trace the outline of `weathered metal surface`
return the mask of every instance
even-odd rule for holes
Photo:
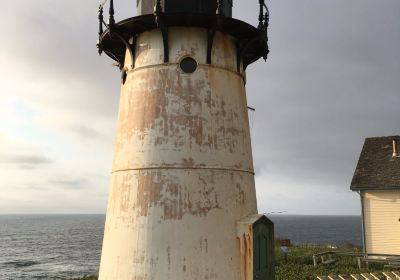
[[[170,63],[177,67],[177,63],[185,56],[189,56],[193,58],[201,65],[207,64],[207,30],[203,28],[189,27],[170,27],[169,31]],[[154,68],[159,65],[168,66],[164,64],[163,49],[163,43],[160,30],[153,30],[142,33],[136,40],[136,48],[135,69],[152,66]],[[212,65],[207,65],[209,67],[217,67],[229,70],[237,74],[237,62],[235,40],[233,37],[217,32],[214,41],[212,53]],[[129,65],[131,60],[129,51],[125,58],[125,65]],[[194,79],[198,80],[199,76]]]
[[[239,243],[241,280],[251,280],[255,279],[270,280],[274,280],[275,278],[274,268],[275,264],[274,257],[274,227],[273,222],[269,220],[266,216],[259,214],[254,214],[248,216],[237,222],[237,243]],[[264,242],[260,240],[262,236],[266,237]]]
[[[134,70],[128,70],[126,82],[122,87],[117,135],[99,279],[172,280],[245,280],[241,276],[239,244],[236,237],[238,220],[257,212],[247,107],[243,75],[236,72],[235,42],[230,36],[217,32],[213,49],[213,65],[206,65],[207,30],[199,28],[170,28],[170,63],[164,65],[161,33],[158,29],[138,35]],[[179,61],[186,56],[190,56],[197,60],[199,66],[193,74],[185,74],[179,67]],[[125,59],[130,62],[129,51]]]
[[[237,241],[239,245],[240,259],[240,266],[241,280],[253,280],[253,233],[252,222],[238,222]]]

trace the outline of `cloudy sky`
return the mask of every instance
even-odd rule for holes
[[[247,85],[249,105],[256,108],[256,113],[250,113],[259,208],[260,212],[286,211],[290,214],[360,214],[359,197],[349,190],[350,181],[365,137],[400,134],[400,0],[276,0],[270,2],[271,18],[270,41],[271,54],[267,63],[260,61],[249,67]],[[1,0],[2,13],[0,20],[2,31],[0,52],[0,213],[105,213],[118,106],[120,73],[106,56],[98,57],[95,45],[97,38],[97,0],[23,0],[11,1]],[[234,16],[253,24],[257,23],[257,0],[236,0]],[[134,0],[116,0],[116,16],[118,20],[136,15]]]

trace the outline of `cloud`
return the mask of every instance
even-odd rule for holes
[[[71,128],[71,132],[72,131],[76,133],[82,137],[85,138],[93,139],[94,138],[99,138],[102,134],[100,133],[96,130],[88,126],[78,125],[76,126]]]
[[[78,189],[85,188],[89,186],[90,186],[90,182],[85,178],[81,178],[73,179],[68,178],[70,179],[57,179],[51,180],[47,183],[52,186],[59,186],[64,188],[73,189]]]
[[[11,163],[23,164],[36,165],[48,164],[53,162],[52,160],[48,158],[43,156],[27,155],[15,155],[17,156],[13,156],[9,157],[7,161]]]
[[[25,189],[36,191],[49,191],[49,188],[47,187],[42,186],[38,185],[34,185],[30,184],[29,186],[25,187]]]
[[[287,0],[283,1],[270,1],[270,43],[271,53],[267,63],[260,61],[250,66],[247,72],[247,92],[248,104],[256,109],[252,126],[252,141],[259,207],[267,212],[285,210],[295,213],[335,213],[335,204],[349,205],[336,211],[343,213],[359,213],[358,198],[349,192],[349,184],[365,137],[372,136],[399,134],[400,73],[400,39],[398,35],[400,2],[396,0],[358,0],[310,1]],[[2,169],[0,211],[32,211],[39,208],[41,212],[66,211],[73,206],[74,211],[104,211],[116,123],[120,86],[119,71],[110,65],[114,62],[105,56],[99,57],[95,46],[98,26],[96,10],[99,4],[95,1],[64,1],[44,0],[38,5],[37,1],[21,0],[3,4],[2,26],[11,26],[3,30],[0,57],[2,64],[0,68],[0,117],[1,163],[14,168]],[[235,1],[234,16],[257,26],[258,13],[257,2],[250,6],[248,1]],[[127,0],[116,2],[116,19],[120,20],[135,15],[135,2]],[[11,188],[7,186],[40,186],[40,198],[33,189]],[[93,202],[79,202],[83,193],[89,194]],[[318,200],[307,203],[309,196],[315,196]],[[330,207],[323,207],[326,202],[330,202]],[[10,156],[10,150],[19,152]],[[57,202],[48,202],[56,196]]]
[[[45,156],[39,155],[33,155],[27,154],[29,155],[17,155],[3,156],[1,160],[2,164],[12,165],[17,168],[26,169],[31,169],[47,167],[49,165],[54,163],[55,162],[51,159]]]

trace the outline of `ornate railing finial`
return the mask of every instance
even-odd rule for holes
[[[114,1],[112,0],[110,0],[109,16],[109,20],[108,24],[111,26],[115,24],[114,13]]]
[[[101,46],[100,44],[100,40],[103,33],[103,24],[104,20],[103,13],[103,5],[100,5],[98,14],[99,13],[98,17],[99,21],[99,31],[98,36],[99,34],[99,39],[97,43],[97,46],[99,55],[101,55],[103,51]]]
[[[266,46],[267,44],[267,49],[265,50],[264,59],[267,60],[269,52],[268,40],[268,36],[269,18],[269,12],[267,6],[265,6],[266,11],[265,14],[264,23],[265,41]]]
[[[263,28],[264,30],[264,4],[265,6],[264,0],[259,0],[260,7],[259,16],[259,23],[258,28],[262,30]]]
[[[99,35],[100,37],[103,33],[103,22],[104,18],[103,13],[103,7],[101,4],[99,8],[99,13],[98,17],[99,21]]]
[[[268,33],[269,21],[270,17],[268,7],[264,4],[266,10],[264,18],[264,29],[266,45],[266,50],[265,54],[263,58],[266,60],[267,60],[268,55],[270,51],[269,49],[268,42]]]

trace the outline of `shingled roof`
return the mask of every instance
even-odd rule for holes
[[[350,187],[352,191],[363,190],[375,190],[400,189],[400,157],[393,157],[393,140],[396,139],[398,148],[400,148],[400,136],[389,136],[385,137],[367,138],[365,141]]]

